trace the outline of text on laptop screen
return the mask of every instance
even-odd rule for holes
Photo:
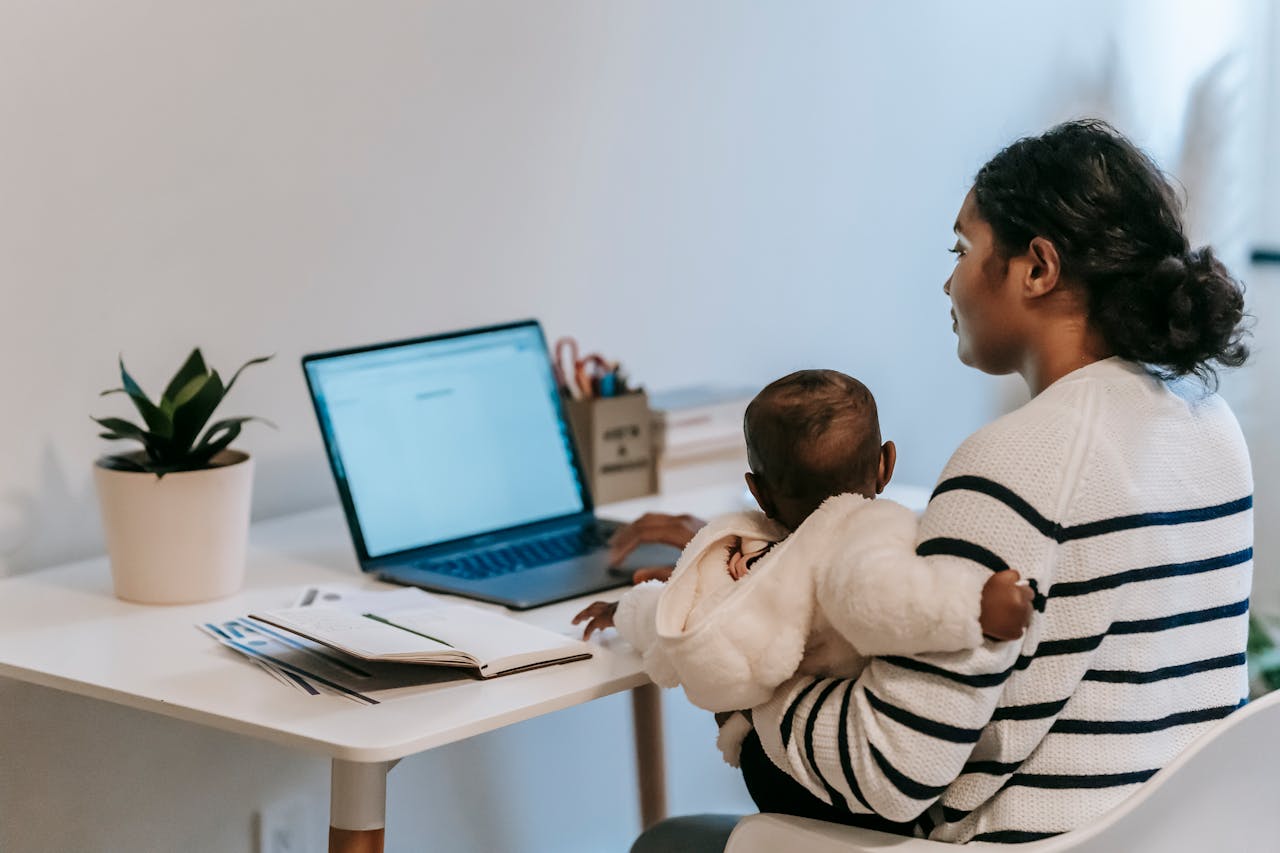
[[[375,557],[581,511],[585,509],[565,425],[558,414],[557,389],[541,334],[535,325],[319,359],[306,363],[321,420],[336,454],[335,466],[346,480],[368,556]]]

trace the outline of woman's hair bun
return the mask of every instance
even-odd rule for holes
[[[1112,282],[1111,286],[1092,290],[1091,317],[1118,355],[1165,369],[1166,373],[1177,376],[1195,373],[1207,379],[1212,376],[1211,361],[1229,367],[1241,366],[1248,357],[1248,346],[1243,342],[1244,290],[1208,246],[1168,256],[1156,263],[1142,280]]]

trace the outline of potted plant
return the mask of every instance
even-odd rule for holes
[[[116,597],[141,603],[174,604],[202,601],[233,594],[243,583],[253,469],[252,460],[246,453],[229,449],[245,422],[261,418],[234,417],[208,422],[245,367],[267,361],[270,356],[253,359],[240,367],[225,385],[216,370],[209,369],[197,347],[172,378],[157,403],[150,400],[120,362],[122,387],[105,390],[102,395],[125,393],[137,409],[144,427],[119,417],[92,418],[104,428],[102,439],[139,441],[142,449],[100,457],[94,470]]]
[[[1275,640],[1274,635],[1261,618],[1251,614],[1249,619],[1247,656],[1251,690],[1251,698],[1256,698],[1270,691],[1280,689],[1280,649]]]

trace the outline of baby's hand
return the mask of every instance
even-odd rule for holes
[[[736,581],[745,576],[751,569],[756,561],[770,550],[774,543],[765,543],[760,547],[753,551],[748,552],[744,550],[744,544],[740,538],[735,538],[734,544],[730,546],[727,568],[729,574]]]
[[[748,557],[741,549],[741,539],[735,539],[735,544],[730,547],[727,568],[729,574],[734,581],[739,580],[749,572]]]
[[[574,617],[571,624],[576,625],[583,621],[587,621],[583,636],[584,641],[588,639],[594,631],[601,631],[614,625],[614,617],[618,606],[617,602],[607,602],[597,601],[590,605]]]
[[[1032,615],[1034,592],[1027,583],[1021,581],[1017,570],[1007,570],[994,573],[984,586],[981,597],[981,610],[980,621],[983,634],[995,640],[1014,640],[1020,638]]]

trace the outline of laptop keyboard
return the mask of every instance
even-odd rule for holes
[[[604,547],[613,531],[612,527],[595,527],[589,526],[546,534],[528,539],[462,553],[418,563],[419,568],[468,580],[482,580],[542,566],[589,553]]]

